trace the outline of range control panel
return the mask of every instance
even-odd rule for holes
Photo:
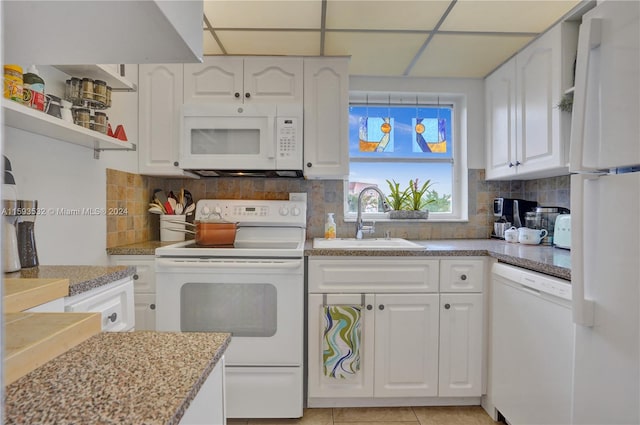
[[[306,227],[306,202],[302,201],[280,200],[220,200],[211,199],[207,200],[199,200],[196,204],[196,220],[213,220],[220,219],[231,222],[236,222],[247,225],[297,225],[301,227]]]

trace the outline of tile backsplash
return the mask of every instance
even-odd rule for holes
[[[353,237],[355,230],[355,222],[344,222],[343,205],[344,184],[343,180],[316,180],[261,178],[203,178],[198,180],[154,177],[144,176],[107,169],[107,207],[128,208],[128,216],[107,216],[107,247],[111,247],[159,239],[159,218],[147,211],[154,187],[175,191],[183,187],[191,192],[195,200],[210,198],[225,199],[288,199],[290,192],[303,192],[308,193],[307,238],[322,237],[324,233],[324,220],[328,212],[335,213],[338,237]],[[523,181],[486,181],[484,170],[473,169],[468,171],[469,200],[468,205],[469,221],[461,223],[433,222],[404,222],[400,220],[377,222],[374,237],[382,237],[388,229],[393,237],[401,237],[411,239],[442,239],[489,238],[495,219],[492,214],[493,198],[500,196],[535,200],[546,206],[560,206],[569,208],[569,176]]]

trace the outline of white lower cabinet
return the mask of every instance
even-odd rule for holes
[[[223,356],[218,362],[206,380],[185,412],[179,423],[181,425],[226,425],[226,417],[225,376],[225,362]]]
[[[66,297],[64,301],[65,306],[64,308],[65,312],[97,312],[101,313],[102,331],[115,332],[130,331],[134,329],[135,323],[133,301],[133,281],[131,277],[127,277],[119,280],[70,297]]]
[[[375,299],[375,338],[374,397],[432,397],[438,395],[438,355],[439,311],[438,294],[376,294]]]
[[[156,330],[156,301],[155,278],[155,257],[151,255],[111,255],[112,264],[136,267],[136,272],[133,276],[134,285],[133,294],[134,298],[135,326],[135,330]]]
[[[485,260],[475,258],[439,259],[384,257],[310,257],[308,261],[308,403],[309,407],[376,405],[376,400],[388,405],[451,403],[451,397],[456,397],[465,405],[464,397],[476,403],[483,391],[483,295],[485,275]],[[348,350],[338,336],[327,331],[337,319],[326,311],[325,306],[355,308],[359,313],[360,339],[355,362],[347,366],[351,372],[342,377],[331,376],[335,366],[329,359],[338,350]]]
[[[482,357],[483,313],[483,294],[440,294],[440,314],[439,367],[440,373],[438,395],[443,396],[478,396],[482,394],[482,374],[481,361]]]

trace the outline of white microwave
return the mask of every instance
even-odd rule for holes
[[[294,177],[301,176],[303,167],[303,109],[301,104],[254,104],[246,105],[222,104],[210,105],[186,104],[182,106],[180,152],[179,168],[193,171],[204,176],[229,175],[268,175]]]

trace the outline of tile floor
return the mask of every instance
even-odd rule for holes
[[[496,424],[480,406],[453,406],[451,407],[405,407],[383,408],[323,408],[305,409],[303,418],[297,419],[228,419],[228,425],[288,425],[292,424],[303,425],[492,425]]]

